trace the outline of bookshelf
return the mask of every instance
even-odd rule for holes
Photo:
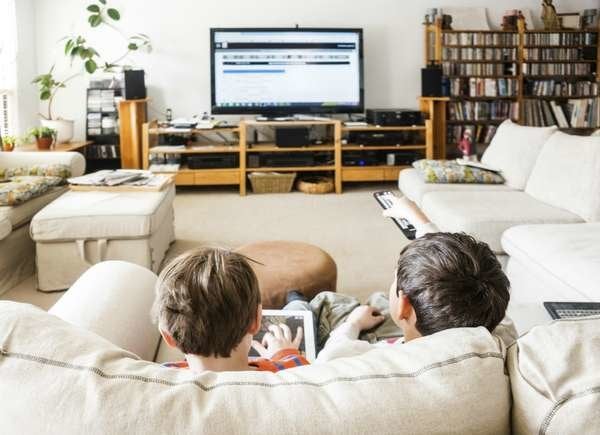
[[[599,28],[591,30],[562,30],[558,31],[526,30],[522,19],[516,31],[487,30],[483,31],[444,30],[439,21],[425,26],[425,60],[427,64],[435,64],[442,67],[448,98],[421,98],[421,106],[431,106],[429,112],[437,114],[434,124],[436,143],[436,157],[457,157],[456,145],[466,129],[471,130],[478,154],[482,154],[494,135],[498,125],[509,118],[523,125],[540,126],[556,125],[567,132],[578,134],[586,134],[600,127],[600,95],[599,91],[600,51]]]
[[[117,105],[118,100],[121,98],[121,89],[110,87],[91,87],[87,89],[86,102],[86,141],[93,142],[85,149],[86,167],[88,172],[92,172],[103,169],[120,169],[119,119]]]

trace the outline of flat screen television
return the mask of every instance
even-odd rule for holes
[[[213,114],[259,114],[267,116],[281,116],[297,114],[356,113],[364,112],[363,59],[362,29],[338,28],[211,28],[211,102]]]

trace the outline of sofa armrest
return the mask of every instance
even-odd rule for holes
[[[13,152],[9,153],[2,153],[0,160],[0,169],[8,168],[23,167],[42,164],[62,164],[70,166],[72,176],[79,176],[84,174],[85,170],[85,159],[82,154],[75,152]]]
[[[138,265],[120,261],[106,261],[95,265],[85,272],[48,312],[70,323],[94,332],[120,347],[137,355],[144,360],[152,361],[158,346],[160,335],[157,328],[152,322],[150,312],[154,299],[154,288],[157,277],[153,272]]]

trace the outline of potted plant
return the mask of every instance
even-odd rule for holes
[[[72,139],[74,121],[56,117],[52,110],[55,97],[58,91],[66,87],[67,83],[83,74],[93,74],[98,70],[106,72],[115,72],[126,67],[120,64],[129,54],[135,51],[144,49],[147,51],[151,51],[151,43],[148,36],[140,33],[128,35],[120,29],[115,26],[115,22],[120,21],[120,14],[118,10],[107,5],[107,0],[98,0],[86,7],[89,14],[87,21],[91,28],[105,27],[113,30],[124,40],[125,48],[122,55],[111,61],[106,61],[102,58],[97,50],[90,46],[85,38],[81,35],[64,37],[64,53],[69,61],[69,66],[72,71],[65,79],[55,77],[55,64],[51,67],[48,73],[37,76],[32,82],[38,86],[40,100],[48,102],[47,115],[42,115],[41,125],[57,131],[56,139],[58,143],[68,142]]]
[[[56,139],[57,131],[53,129],[43,126],[41,127],[32,128],[28,133],[28,137],[35,139],[38,149],[43,150],[49,150]]]
[[[8,152],[13,151],[16,145],[18,138],[14,136],[2,136],[2,141],[1,146],[2,144],[2,150]]]

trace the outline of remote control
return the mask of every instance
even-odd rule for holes
[[[416,237],[416,229],[407,219],[401,218],[391,218],[401,230],[404,234],[409,240],[414,240]],[[393,205],[391,198],[394,198],[396,196],[390,191],[381,191],[379,192],[375,192],[374,196],[377,201],[384,210],[390,209]]]

